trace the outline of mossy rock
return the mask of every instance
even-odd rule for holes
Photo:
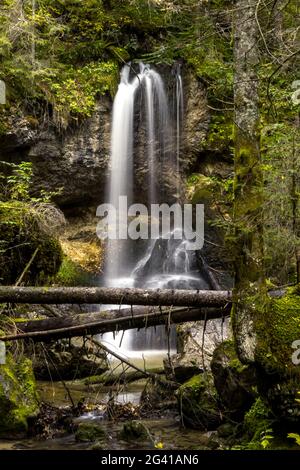
[[[287,289],[285,295],[278,297],[267,297],[265,302],[257,313],[254,325],[257,337],[257,343],[255,353],[255,359],[258,365],[259,377],[258,386],[259,392],[277,417],[281,420],[293,423],[299,422],[300,416],[300,405],[297,399],[300,386],[300,370],[299,365],[293,363],[292,356],[295,351],[292,346],[294,342],[300,339],[300,291],[299,286]]]
[[[104,440],[107,437],[106,432],[103,428],[99,423],[84,422],[80,422],[82,423],[79,423],[78,427],[75,433],[75,437],[76,441],[81,442],[92,442]]]
[[[0,366],[0,437],[5,438],[11,438],[22,437],[26,435],[28,430],[28,419],[37,415],[38,409],[36,386],[35,379],[33,373],[31,361],[26,358],[19,358],[16,362],[9,351],[6,356],[6,363]]]
[[[294,352],[293,343],[300,339],[300,290],[297,286],[289,289],[284,292],[279,292],[271,296],[263,292],[259,292],[253,296],[245,297],[241,301],[242,305],[239,309],[240,319],[242,308],[245,313],[244,318],[251,320],[254,342],[252,346],[253,358],[250,358],[257,368],[257,385],[259,394],[267,404],[278,419],[291,423],[299,422],[300,415],[300,405],[297,401],[300,381],[300,370],[299,365],[293,363],[292,357]],[[245,344],[247,338],[242,338],[241,332],[236,329],[235,333],[237,341],[241,344],[241,338]],[[232,320],[235,324],[237,316],[235,311]]]
[[[25,268],[36,250],[38,250],[26,274],[26,280],[33,284],[41,282],[57,273],[62,261],[62,251],[59,241],[45,230],[41,217],[32,205],[22,202],[13,201],[0,203],[0,229],[1,233],[0,250],[0,283],[9,285],[14,284]]]
[[[178,403],[180,412],[182,416],[184,423],[192,428],[204,430],[212,430],[217,428],[221,423],[221,415],[219,405],[219,398],[213,382],[213,378],[211,374],[207,372],[202,374],[196,375],[180,386],[177,392]]]
[[[292,361],[292,355],[293,351],[292,346],[293,342],[300,339],[300,286],[287,289],[286,294],[280,297],[267,297],[263,306],[258,313],[255,323],[255,327],[257,332],[258,341],[256,353],[256,359],[263,367],[284,373],[288,370],[290,372],[298,372],[300,377],[300,372],[299,367],[295,367]]]
[[[254,365],[245,365],[240,362],[236,353],[233,341],[228,340],[219,345],[214,351],[211,363],[211,368],[214,378],[215,386],[218,392],[226,413],[230,418],[238,421],[242,420],[245,413],[252,405],[257,395],[256,385],[257,381],[256,376],[256,371]]]
[[[121,438],[128,441],[143,440],[148,439],[149,435],[146,428],[144,424],[138,421],[132,420],[134,421],[129,421],[125,423],[124,422],[123,428],[120,434]]]
[[[202,174],[193,174],[190,182],[188,181],[189,190],[192,203],[194,204],[202,202],[211,200],[214,196],[217,184],[215,180],[209,177]]]

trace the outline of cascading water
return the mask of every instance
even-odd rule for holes
[[[180,140],[183,121],[183,85],[179,67],[177,67],[175,78],[176,112],[171,126],[171,115],[164,84],[161,76],[148,65],[140,64],[139,75],[132,74],[130,65],[126,65],[122,70],[120,83],[113,105],[111,149],[111,170],[108,187],[109,202],[118,208],[119,196],[127,196],[128,204],[132,203],[133,196],[135,135],[137,125],[136,116],[141,121],[145,118],[146,140],[142,154],[146,156],[146,166],[148,170],[148,190],[146,198],[149,208],[152,203],[161,202],[164,196],[164,172],[175,174],[172,193],[179,197],[180,148],[181,144]],[[112,287],[126,287],[141,286],[147,288],[208,288],[197,272],[195,253],[186,250],[186,240],[177,240],[174,236],[176,230],[175,226],[169,240],[159,238],[149,241],[142,256],[136,249],[131,250],[130,246],[137,242],[130,240],[108,240],[104,278],[105,285]],[[144,350],[148,348],[165,348],[167,344],[166,340],[157,345],[157,332],[165,330],[163,326],[156,329],[150,328],[143,332],[127,331],[116,334],[105,334],[103,340],[130,356],[133,350],[142,346]],[[137,110],[137,96],[141,98],[142,108]],[[118,215],[122,225],[125,215],[121,210]],[[174,127],[176,136],[174,140]]]
[[[180,163],[181,143],[182,129],[183,125],[184,105],[183,85],[181,73],[181,64],[177,64],[176,71],[176,102],[175,100],[176,106],[176,165],[178,180],[177,191],[178,197],[180,193],[180,177],[179,179],[180,173]]]

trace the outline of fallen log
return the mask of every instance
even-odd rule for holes
[[[166,309],[171,307],[146,307],[142,306],[134,307],[128,308],[120,308],[111,310],[88,312],[90,313],[78,313],[70,314],[54,318],[50,317],[42,319],[36,319],[30,320],[22,319],[24,320],[17,319],[16,322],[18,328],[24,332],[55,329],[88,323],[95,321],[107,320],[125,317],[145,314],[150,313],[166,313]],[[185,311],[188,309],[183,307],[178,307],[175,311]]]
[[[198,321],[218,318],[229,315],[230,309],[229,305],[223,309],[210,308],[194,309],[186,309],[178,311],[169,309],[169,312],[140,314],[140,315],[122,317],[113,319],[103,320],[101,312],[93,315],[92,322],[88,313],[88,322],[85,314],[77,315],[76,318],[67,316],[64,320],[70,325],[57,328],[37,330],[38,324],[41,328],[41,322],[62,322],[62,318],[57,318],[24,322],[22,329],[21,328],[22,323],[15,324],[21,332],[0,337],[0,340],[5,341],[31,339],[34,341],[46,341],[63,338],[78,336],[101,334],[109,332],[132,329],[136,328],[140,329],[160,325],[168,325],[182,323],[190,321]],[[32,328],[36,330],[26,331],[26,324],[28,329]]]
[[[9,302],[9,303],[42,304],[111,304],[134,305],[154,305],[196,307],[220,307],[231,301],[231,291],[191,290],[155,289],[125,288],[85,287],[26,287],[0,286],[0,303]]]
[[[102,375],[89,377],[80,381],[84,383],[84,385],[99,391],[99,385],[112,386],[110,385],[121,384],[126,383],[126,384],[140,380],[145,378],[145,374],[139,371],[133,370],[131,369],[118,371],[113,372],[109,371],[103,373]],[[154,368],[146,369],[152,376],[157,375],[163,375],[165,372],[163,367],[158,367]]]
[[[121,309],[77,314],[61,317],[30,320],[16,321],[16,325],[18,329],[25,333],[36,331],[52,330],[62,328],[68,328],[72,326],[89,324],[90,323],[106,320],[111,320],[141,315],[154,314],[168,314],[170,311],[170,307],[134,307],[130,308],[125,308]],[[182,307],[175,308],[172,308],[172,312],[179,312],[183,313],[188,311],[190,308]],[[216,314],[221,314],[219,308]]]

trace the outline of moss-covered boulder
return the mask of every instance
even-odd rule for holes
[[[245,335],[247,336],[247,317],[252,321],[248,329],[252,335],[250,355],[243,346],[248,338],[243,337],[242,330],[239,325],[241,321],[241,314],[238,322],[236,312],[233,310],[232,318],[239,356],[243,362],[253,363],[257,370],[257,378],[258,392],[279,420],[294,423],[299,422],[300,414],[300,405],[297,399],[300,386],[300,370],[298,361],[293,359],[297,355],[293,345],[300,339],[300,287],[297,286],[282,292],[275,292],[271,295],[258,293],[254,296],[243,299],[243,306],[245,313],[243,317]]]
[[[259,392],[277,417],[282,421],[293,423],[299,422],[300,416],[300,405],[298,399],[298,394],[300,387],[300,367],[293,358],[294,351],[293,344],[300,339],[300,286],[288,289],[284,296],[278,297],[269,297],[263,307],[264,316],[257,316],[255,323],[255,328],[257,337],[257,341],[255,353],[255,359],[258,365],[258,388]]]
[[[226,413],[233,419],[238,421],[242,420],[245,413],[251,406],[257,396],[256,383],[257,383],[255,366],[251,365],[245,365],[241,363],[237,356],[233,341],[228,340],[224,342],[215,349],[211,364],[211,368],[214,378],[215,385]]]
[[[26,280],[30,280],[31,283],[36,283],[56,274],[62,261],[62,252],[60,244],[53,231],[57,222],[57,215],[61,213],[49,204],[34,206],[24,202],[12,201],[0,203],[0,230],[1,234],[0,247],[0,284],[14,284],[32,258],[32,261],[26,273]]]
[[[212,430],[217,428],[221,423],[221,414],[219,406],[219,398],[216,390],[214,386],[213,378],[211,374],[207,372],[202,374],[196,375],[179,387],[177,394],[179,409],[184,423],[192,428],[204,430]]]
[[[96,422],[97,423],[89,422],[82,422],[80,423],[79,423],[78,427],[75,433],[75,439],[79,442],[91,442],[100,441],[107,438],[106,432],[100,424]]]
[[[38,407],[35,380],[32,369],[31,361],[26,358],[22,358],[14,359],[11,353],[7,353],[6,358],[6,363],[0,365],[0,438],[12,438],[25,436],[28,430],[28,419],[37,415]]]
[[[123,428],[120,434],[121,438],[128,441],[143,440],[147,439],[149,437],[149,433],[147,429],[143,423],[139,421],[133,420],[134,421],[129,421],[125,423],[124,422]]]

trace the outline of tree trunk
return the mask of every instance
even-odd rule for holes
[[[259,121],[259,98],[257,69],[259,62],[259,53],[258,44],[259,32],[256,17],[256,0],[238,0],[236,4],[234,24],[234,96],[235,118],[235,154],[234,158],[235,166],[234,197],[235,247],[235,286],[233,298],[233,326],[237,348],[241,359],[247,362],[254,360],[255,338],[255,332],[253,328],[253,319],[256,312],[256,307],[252,297],[264,291],[263,246],[262,228],[263,224],[262,208],[263,196],[263,180],[261,167]]]
[[[201,291],[193,290],[152,289],[124,288],[97,288],[75,287],[59,287],[55,288],[43,287],[20,287],[0,286],[0,303],[4,302],[30,304],[108,304],[131,305],[181,306],[190,307],[218,307],[223,306],[231,300],[231,291],[213,291],[205,290]]]

